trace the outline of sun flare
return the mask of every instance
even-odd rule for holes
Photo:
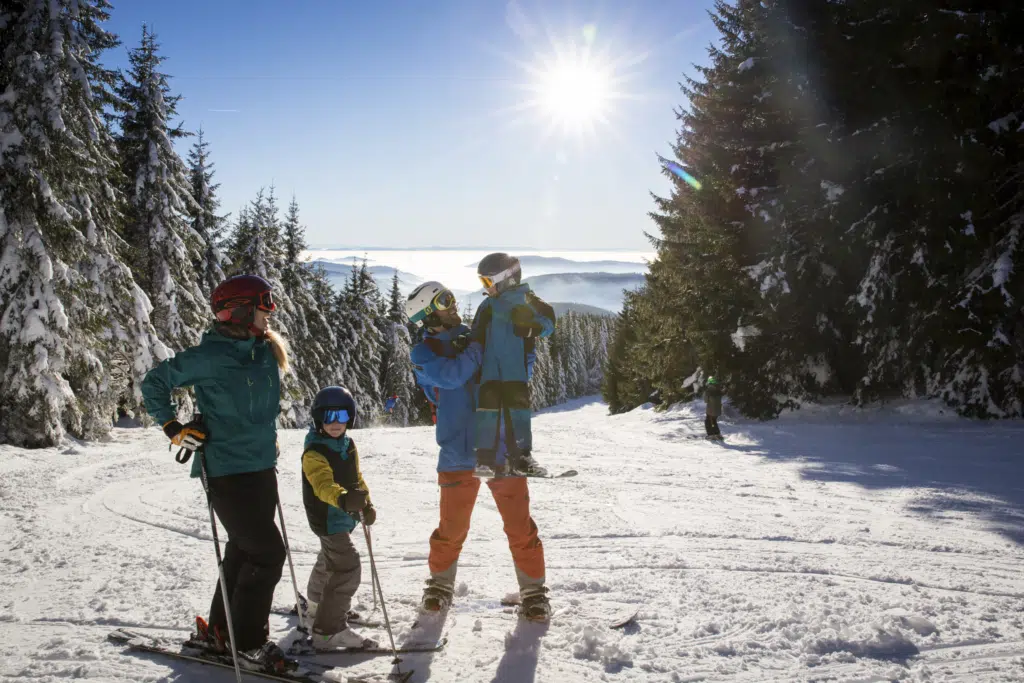
[[[605,120],[611,93],[611,78],[608,73],[596,66],[579,59],[563,57],[539,73],[537,88],[538,107],[566,132],[581,132],[592,128],[597,122]]]

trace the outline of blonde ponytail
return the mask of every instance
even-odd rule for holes
[[[275,331],[268,329],[265,334],[267,341],[270,345],[280,370],[282,374],[287,373],[290,367],[289,358],[289,346],[287,341]]]

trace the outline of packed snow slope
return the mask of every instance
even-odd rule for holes
[[[460,568],[458,594],[446,626],[451,642],[440,654],[406,656],[404,665],[417,669],[414,680],[525,683],[603,681],[1024,681],[1024,424],[963,421],[922,403],[863,412],[833,406],[800,411],[768,424],[724,418],[725,444],[702,441],[699,405],[662,412],[646,409],[611,418],[596,400],[548,410],[535,419],[536,456],[552,470],[579,469],[576,479],[531,482],[533,510],[545,544],[554,615],[550,626],[523,623],[498,604],[515,584],[499,517],[485,488],[481,493]],[[107,631],[120,625],[183,637],[195,613],[205,614],[215,579],[214,556],[201,486],[174,462],[160,431],[152,429],[116,429],[111,442],[37,451],[0,448],[0,680],[232,681],[233,673],[126,652],[104,641]],[[373,544],[399,642],[408,637],[426,570],[428,538],[437,521],[436,452],[431,429],[380,429],[355,432],[379,515]],[[300,501],[299,465],[302,431],[281,433],[280,486],[300,583],[304,587],[317,545],[306,524]],[[339,659],[352,673],[389,670],[389,657]],[[293,638],[288,617],[272,617],[275,639]],[[638,609],[639,617],[623,630],[608,629],[610,620]],[[292,597],[286,569],[275,603],[286,608]],[[372,609],[368,570],[357,601]]]

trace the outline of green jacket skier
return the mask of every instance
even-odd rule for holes
[[[722,412],[722,393],[721,388],[716,378],[712,376],[707,379],[705,391],[706,414],[705,421],[705,427],[708,439],[720,440],[724,438],[721,433],[718,423],[718,418]]]

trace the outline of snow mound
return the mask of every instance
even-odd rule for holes
[[[807,664],[817,663],[816,657],[838,653],[847,653],[855,657],[864,657],[877,659],[903,660],[919,654],[919,648],[899,631],[874,625],[857,625],[836,630],[827,629],[810,638],[803,644],[812,659]]]
[[[607,673],[616,673],[627,667],[632,667],[633,663],[632,654],[621,647],[619,642],[614,642],[607,632],[588,625],[582,626],[576,625],[576,638],[573,647],[573,654],[576,658],[600,662]]]

